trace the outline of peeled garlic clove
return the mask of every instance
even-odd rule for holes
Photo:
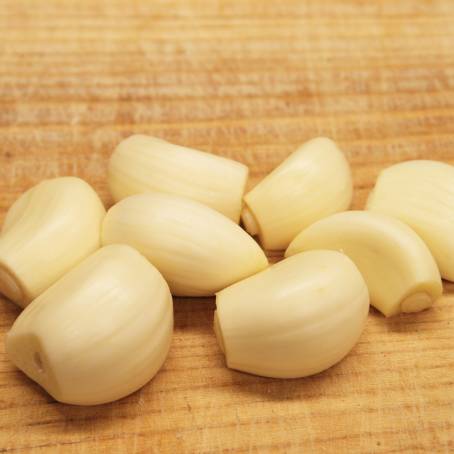
[[[301,146],[248,193],[244,196],[245,206],[242,212],[242,221],[247,231],[252,235],[258,235],[265,249],[285,249],[293,238],[304,228],[321,218],[348,208],[352,198],[352,180],[349,165],[344,155],[339,149],[334,142],[326,138],[317,138],[307,142]]]
[[[95,405],[119,399],[139,389],[155,375],[163,363],[168,353],[173,327],[172,299],[167,284],[159,272],[138,252],[126,245],[114,245],[100,249],[69,272],[29,305],[16,320],[6,339],[6,350],[10,360],[28,376],[39,384],[59,402],[81,405]]]
[[[365,325],[369,308],[369,298],[365,282],[355,265],[346,255],[332,251],[311,251],[288,258],[253,276],[223,290],[216,294],[215,330],[220,346],[225,354],[228,367],[242,371],[269,377],[286,378],[304,377],[323,371],[341,360],[355,345]]]
[[[243,164],[223,157],[173,144],[160,139],[144,135],[133,135],[123,141],[119,144],[110,158],[108,174],[108,182],[113,198],[117,201],[134,194],[152,191],[158,191],[190,198],[205,204],[229,217],[235,222],[239,222],[243,194],[248,176],[248,168]]]
[[[374,189],[370,195],[367,204],[367,209],[394,217],[408,224],[425,242],[434,256],[443,278],[454,282],[454,166],[439,162],[427,160],[416,160],[396,164],[382,171],[378,178]]]
[[[101,224],[105,214],[104,206],[95,191],[83,180],[73,177],[61,177],[44,181],[28,190],[12,205],[7,214],[0,237],[0,292],[23,308],[80,261],[100,247],[100,236]]]
[[[123,243],[135,247],[157,267],[166,279],[173,294],[180,296],[209,296],[229,285],[262,270],[268,266],[267,258],[256,242],[234,222],[209,207],[192,200],[167,194],[155,192],[135,195],[122,200],[109,210],[103,223],[102,244]]]
[[[386,316],[390,316],[403,312],[417,312],[430,306],[442,293],[441,279],[435,262],[428,248],[413,230],[400,221],[378,213],[363,211],[349,211],[329,216],[313,224],[299,234],[287,248],[286,257],[305,251],[317,249],[331,249],[341,251],[352,259],[362,274],[368,286],[372,305]]]

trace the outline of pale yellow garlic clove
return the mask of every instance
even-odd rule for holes
[[[400,221],[378,213],[363,211],[348,211],[329,216],[313,224],[299,234],[289,246],[286,252],[286,257],[305,251],[319,249],[327,249],[338,250],[349,256],[361,272],[368,286],[372,305],[385,315],[390,316],[403,312],[415,312],[428,308],[442,293],[441,278],[434,259],[426,245],[413,230]]]
[[[427,160],[416,160],[396,164],[382,171],[367,202],[367,209],[394,217],[408,224],[425,242],[434,256],[443,278],[454,282],[454,166],[440,162]]]
[[[209,296],[229,285],[262,270],[268,266],[267,258],[256,242],[234,222],[207,206],[192,200],[163,193],[154,192],[135,195],[122,200],[109,210],[103,223],[102,244],[123,243],[135,247],[157,267],[166,279],[173,294],[180,296]]]
[[[44,181],[28,190],[12,205],[7,214],[0,237],[0,292],[19,305],[24,307],[80,261],[100,247],[100,236],[101,224],[105,214],[104,206],[95,191],[83,180],[73,177],[61,177]]]
[[[223,214],[238,223],[242,204],[242,198],[248,175],[248,167],[238,162],[205,152],[173,144],[160,139],[144,135],[133,135],[121,142],[115,150],[110,159],[108,173],[108,182],[113,198],[117,201],[134,194],[152,191],[158,191],[190,198],[207,205]]]
[[[346,209],[350,206],[352,195],[352,180],[349,165],[344,155],[332,140],[325,138],[317,138],[307,142],[301,146],[266,177],[244,197],[245,205],[242,212],[242,221],[247,231],[252,235],[258,235],[265,249],[285,249],[293,238],[304,228],[321,218]]]
[[[59,402],[81,405],[91,405],[104,403],[119,399],[139,389],[155,375],[163,363],[168,353],[173,327],[172,301],[168,286],[159,272],[138,252],[126,245],[114,245],[100,249],[74,268],[29,305],[20,315],[7,335],[6,342],[7,353],[12,362],[28,376],[39,384]]]
[[[257,274],[217,293],[214,326],[219,345],[224,353],[228,367],[242,371],[269,377],[286,378],[304,377],[323,371],[341,360],[357,342],[366,322],[369,308],[369,299],[367,287],[359,271],[348,257],[335,251],[311,251],[288,258]]]

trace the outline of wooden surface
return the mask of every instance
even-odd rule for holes
[[[411,158],[432,158],[454,163],[454,2],[450,0],[419,0],[172,1],[92,0],[0,1],[0,218],[20,192],[43,178],[69,174],[82,176],[95,186],[106,203],[110,203],[105,180],[106,161],[117,141],[133,132],[147,133],[237,159],[251,166],[251,185],[277,164],[301,142],[316,135],[329,135],[340,143],[353,166],[356,186],[354,206],[361,208],[379,170],[394,162]],[[3,337],[19,312],[11,303],[0,301],[0,453],[282,453],[454,453],[454,285],[446,285],[446,296],[427,312],[387,320],[372,310],[365,333],[351,354],[340,365],[312,378],[286,381],[258,378],[226,369],[211,328],[214,301],[175,299],[175,334],[169,358],[156,378],[136,394],[110,405],[88,408],[59,405],[9,364],[4,353]]]

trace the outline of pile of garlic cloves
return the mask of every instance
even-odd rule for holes
[[[356,344],[366,324],[370,304],[387,317],[427,309],[442,295],[442,278],[454,281],[454,240],[450,234],[454,226],[454,167],[440,162],[420,160],[396,164],[381,172],[364,211],[349,211],[354,187],[346,156],[330,138],[316,138],[305,143],[245,195],[249,168],[238,162],[143,135],[133,135],[120,143],[109,160],[108,183],[115,204],[107,211],[91,185],[76,177],[62,177],[46,180],[27,190],[8,210],[0,236],[0,292],[23,309],[6,337],[6,353],[14,364],[60,402],[81,405],[94,405],[113,401],[134,392],[154,377],[167,358],[173,331],[173,296],[196,297],[216,296],[214,331],[229,368],[268,377],[293,378],[316,374],[339,362]],[[259,243],[267,250],[285,250],[285,259],[271,266]]]

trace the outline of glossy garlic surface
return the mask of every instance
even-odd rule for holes
[[[290,257],[255,275],[217,293],[214,326],[219,344],[225,355],[228,367],[262,376],[284,378],[302,377],[318,373],[330,367],[342,359],[355,345],[365,325],[369,308],[369,297],[365,282],[355,265],[347,256],[335,251],[311,251]]]
[[[264,248],[274,250],[285,249],[291,241],[301,230],[317,220],[333,213],[345,210],[350,206],[353,188],[350,168],[345,156],[333,141],[327,138],[315,138],[303,144],[251,190],[244,197],[245,205],[242,212],[242,221],[247,231],[252,235],[257,235]]]
[[[22,307],[26,305],[82,260],[100,247],[100,238],[101,224],[106,212],[102,203],[98,196],[88,183],[76,177],[61,177],[41,182],[21,195],[8,211],[0,236],[0,292]]]
[[[158,268],[167,281],[173,294],[180,296],[209,296],[229,285],[262,270],[268,266],[267,258],[253,238],[231,220],[205,205],[186,198],[155,192],[135,195],[122,200],[109,210],[103,223],[102,244],[124,243],[136,248]]]
[[[100,249],[69,272],[29,305],[18,317],[6,338],[6,352],[12,362],[33,380],[37,382],[58,401],[78,405],[95,405],[119,399],[139,389],[155,375],[165,360],[169,349],[173,327],[172,299],[167,284],[159,272],[146,259],[133,249],[124,245],[114,245]]]
[[[117,201],[134,194],[152,191],[158,191],[193,199],[211,207],[238,223],[242,204],[242,199],[248,175],[248,168],[239,162],[209,153],[173,144],[158,138],[137,134],[127,138],[118,145],[110,158],[108,170],[108,182],[113,198]]]
[[[369,288],[371,304],[388,317],[403,312],[416,312],[430,307],[442,293],[441,278],[434,259],[426,245],[416,233],[405,224],[393,218],[377,213],[365,211],[348,211],[330,216],[313,224],[299,234],[289,246],[286,252],[286,257],[305,251],[317,249],[329,249],[341,251],[352,259],[362,274]]]
[[[367,209],[394,217],[406,223],[422,238],[429,248],[437,263],[443,278],[454,282],[454,166],[441,162],[426,160],[416,160],[396,164],[384,170],[379,174],[376,184],[367,201]]]

